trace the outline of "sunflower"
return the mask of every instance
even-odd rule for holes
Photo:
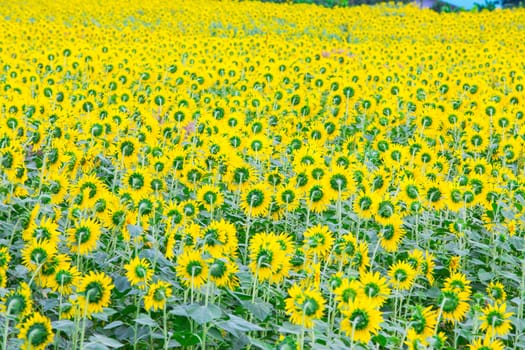
[[[280,208],[286,212],[292,212],[297,209],[300,205],[300,201],[302,197],[299,192],[293,186],[289,185],[284,185],[278,189],[275,196],[276,202],[279,208]]]
[[[512,312],[506,312],[506,303],[501,304],[489,305],[483,309],[483,316],[480,317],[482,323],[479,328],[486,331],[486,336],[489,337],[500,336],[504,336],[509,333],[512,327],[511,322],[509,319],[513,314]]]
[[[21,282],[17,289],[11,291],[2,299],[2,303],[0,305],[0,311],[7,313],[9,315],[16,315],[21,318],[31,312],[33,304],[32,301],[31,290],[29,286],[26,282]]]
[[[326,226],[318,224],[318,225],[311,227],[305,231],[304,236],[304,242],[303,242],[305,251],[307,254],[311,253],[316,255],[321,258],[322,258],[329,254],[333,244],[334,240],[329,228]]]
[[[39,270],[46,262],[51,260],[56,253],[56,245],[49,242],[43,241],[34,241],[34,240],[27,243],[21,252],[22,256],[22,261],[23,265],[33,272]]]
[[[273,233],[260,233],[253,236],[250,241],[249,251],[250,253],[250,261],[249,268],[259,281],[271,280],[273,274],[278,273],[287,259],[285,252]]]
[[[149,284],[148,293],[144,297],[144,306],[146,310],[152,310],[154,311],[163,309],[166,307],[168,298],[172,297],[172,289],[171,285],[167,282],[163,281],[158,281],[150,285]]]
[[[230,290],[234,290],[239,284],[239,280],[237,274],[239,270],[238,265],[234,262],[227,258],[213,258],[209,263],[209,272],[210,280],[218,287],[222,287],[226,288]]]
[[[390,295],[391,290],[388,286],[388,282],[386,278],[381,276],[379,272],[366,271],[360,276],[360,280],[362,288],[363,295],[370,299],[372,303],[376,304],[380,307],[384,304]]]
[[[325,309],[325,301],[321,293],[318,289],[294,284],[288,291],[289,297],[285,301],[285,312],[290,315],[290,320],[293,324],[302,326],[306,328],[313,328],[313,321],[322,317]]]
[[[500,302],[500,303],[506,300],[507,295],[506,294],[504,286],[499,282],[490,282],[487,287],[486,291],[488,295],[493,301]]]
[[[367,298],[357,298],[352,302],[350,302],[347,308],[341,310],[343,317],[341,323],[341,330],[349,336],[352,341],[359,342],[366,344],[370,341],[372,334],[377,334],[380,328],[380,324],[383,322],[383,318],[377,304],[371,303]]]
[[[24,340],[23,349],[40,350],[44,350],[49,344],[53,343],[54,337],[50,319],[37,312],[35,312],[21,323],[18,327],[19,329],[19,333],[18,338]]]
[[[448,321],[455,322],[463,320],[465,316],[469,309],[468,298],[468,294],[455,290],[442,290],[438,299],[438,303],[442,311],[443,319]]]
[[[381,226],[379,234],[380,244],[383,249],[388,252],[396,252],[398,249],[400,243],[404,237],[404,233],[401,229],[401,224],[400,219],[398,220],[393,220],[397,222],[389,223]]]
[[[38,225],[36,222],[31,222],[27,229],[23,230],[22,237],[24,241],[28,242],[32,240],[41,241],[45,241],[55,245],[58,243],[59,237],[58,225],[52,220],[48,218],[44,218]]]
[[[391,266],[388,274],[390,278],[391,283],[396,289],[405,290],[409,290],[412,286],[417,273],[415,269],[407,262],[403,261],[399,261]]]
[[[188,248],[187,247],[177,259],[176,272],[178,277],[186,287],[198,289],[205,283],[208,277],[208,266],[202,257],[199,251]]]
[[[266,215],[268,213],[269,207],[271,200],[271,192],[266,185],[262,184],[258,184],[247,187],[241,194],[241,201],[240,206],[244,211],[246,215],[257,217]]]
[[[245,163],[243,159],[239,157],[234,157],[234,159],[229,162],[230,166],[228,168],[226,175],[223,180],[232,190],[242,190],[257,180],[258,176],[256,169],[252,166]]]
[[[78,297],[77,301],[81,311],[81,314],[90,316],[92,314],[102,312],[104,307],[107,307],[110,303],[111,292],[114,287],[111,278],[102,272],[99,273],[91,271],[79,280],[76,290]]]
[[[329,185],[330,190],[335,192],[334,198],[338,198],[343,199],[348,193],[354,189],[354,183],[347,170],[340,166],[336,165],[330,170],[327,181]]]
[[[150,186],[152,178],[150,174],[147,169],[143,168],[139,168],[127,171],[122,180],[122,190],[126,193],[130,194],[131,198],[135,201],[144,196],[148,196],[153,192]]]
[[[369,193],[365,192],[361,192],[354,198],[353,203],[353,209],[356,214],[360,217],[364,219],[369,219],[372,217],[374,206],[374,202],[373,198]]]
[[[443,290],[452,290],[464,293],[468,296],[470,296],[471,292],[470,282],[463,273],[457,272],[453,272],[449,277],[445,279],[444,286]]]
[[[195,248],[201,249],[202,253],[210,254],[213,257],[218,257],[227,256],[234,257],[237,255],[238,243],[236,229],[234,225],[222,219],[219,221],[213,221],[207,226],[199,230],[199,235],[195,241]]]
[[[361,283],[357,280],[353,279],[343,278],[339,286],[334,289],[335,300],[339,303],[338,307],[342,310],[348,307],[349,303],[353,302],[359,295],[359,297],[363,296],[363,287]]]
[[[468,345],[469,349],[470,350],[504,350],[505,346],[503,342],[499,339],[493,339],[493,338],[489,336],[485,336],[483,339],[479,338],[474,340],[473,341],[472,343]]]
[[[73,266],[68,262],[62,262],[55,270],[53,276],[48,279],[48,285],[53,291],[58,292],[62,294],[70,294],[73,290],[73,286],[77,285],[80,277],[80,273],[75,266]]]
[[[309,184],[306,190],[305,194],[307,205],[310,210],[315,213],[320,213],[326,210],[328,206],[333,198],[333,193],[329,189],[329,183],[325,180],[317,180]]]
[[[153,271],[151,268],[150,262],[144,258],[134,257],[131,261],[123,266],[126,271],[126,276],[128,280],[132,286],[136,286],[140,289],[145,289],[147,285],[151,279],[153,275]]]
[[[107,189],[106,185],[94,174],[85,175],[80,178],[76,184],[72,184],[70,188],[70,193],[74,201],[73,201],[75,205],[79,205],[83,208],[89,208],[93,207],[96,202]]]
[[[356,238],[353,234],[348,233],[341,236],[341,237],[336,239],[334,245],[333,260],[341,265],[345,265],[349,263],[357,250],[358,246]]]
[[[427,339],[433,335],[437,321],[438,314],[436,310],[431,306],[425,308],[420,305],[416,305],[413,310],[409,320],[409,329],[411,332],[411,336],[407,336],[410,340],[416,338],[420,340],[422,344],[427,344]]]
[[[211,185],[204,185],[199,188],[196,195],[198,203],[203,206],[206,210],[210,211],[210,212],[219,207],[223,204],[224,198],[222,193],[219,187]]]
[[[96,220],[91,218],[85,219],[80,219],[80,222],[74,223],[72,228],[68,229],[68,237],[67,237],[72,254],[73,253],[82,255],[86,255],[93,251],[96,248],[97,242],[101,234],[101,226]]]

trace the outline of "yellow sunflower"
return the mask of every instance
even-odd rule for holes
[[[94,313],[98,313],[103,311],[103,308],[109,306],[110,302],[111,292],[114,287],[111,278],[102,272],[101,273],[91,271],[79,280],[76,289],[78,296],[77,302],[82,314],[89,316]]]
[[[73,224],[71,228],[67,230],[68,235],[67,239],[69,244],[70,249],[72,253],[83,255],[87,255],[95,249],[99,238],[101,234],[101,226],[96,220],[91,218],[81,219],[77,222]]]
[[[502,302],[506,300],[506,294],[504,286],[499,282],[490,282],[486,289],[486,291],[489,297],[493,300],[497,302]]]
[[[251,216],[256,217],[265,216],[268,212],[271,200],[271,191],[266,185],[262,183],[246,187],[247,188],[242,191],[241,196],[240,207],[244,210],[245,214]]]
[[[305,231],[304,236],[303,246],[306,254],[314,254],[321,258],[325,257],[329,254],[333,244],[334,240],[329,228],[326,226],[319,224],[309,228]]]
[[[132,286],[136,286],[140,289],[145,289],[147,285],[151,279],[153,275],[153,271],[151,268],[150,262],[144,258],[134,257],[131,261],[123,266],[126,271],[126,276],[128,280]]]
[[[208,266],[199,251],[188,248],[186,248],[181,255],[177,258],[176,272],[183,285],[190,288],[198,289],[207,281],[208,275]]]
[[[260,281],[270,280],[274,274],[278,274],[287,260],[286,254],[278,240],[276,235],[272,233],[260,233],[253,236],[250,241],[249,252],[250,261],[249,266],[250,270],[256,277]]]
[[[167,282],[163,281],[157,281],[149,286],[148,292],[144,298],[144,306],[146,310],[152,310],[154,311],[164,309],[167,303],[168,298],[172,297],[172,289],[171,285]]]
[[[509,318],[514,314],[511,312],[506,312],[506,303],[501,304],[489,305],[483,309],[483,314],[480,318],[482,322],[479,328],[487,332],[486,333],[487,337],[504,336],[509,333],[512,327],[510,319]]]
[[[19,331],[18,338],[24,340],[23,349],[32,350],[44,350],[49,344],[53,343],[54,337],[50,319],[37,312],[35,312],[18,325]]]
[[[365,296],[380,307],[384,304],[390,295],[391,290],[388,285],[388,282],[386,278],[381,276],[379,272],[365,271],[360,277],[360,282],[362,287],[362,291]]]
[[[290,319],[291,323],[308,328],[313,328],[313,321],[322,317],[325,309],[325,301],[320,291],[314,288],[294,284],[288,291],[289,297],[285,301],[285,312],[290,315]]]
[[[489,336],[485,336],[483,339],[479,338],[475,339],[472,343],[468,345],[469,349],[470,350],[504,350],[505,346],[503,342],[499,339],[493,339],[493,338]]]
[[[367,298],[356,298],[354,301],[349,303],[348,308],[341,310],[343,317],[341,323],[341,330],[350,337],[352,341],[367,344],[373,335],[377,334],[383,321],[382,314],[377,304],[371,303]]]
[[[444,320],[454,322],[462,321],[465,317],[469,309],[468,299],[468,295],[466,293],[455,290],[442,290],[438,299],[438,303],[442,311],[442,315]]]
[[[404,290],[409,290],[412,286],[417,273],[412,266],[408,263],[404,261],[399,261],[391,266],[388,273],[390,280],[391,284],[397,289]]]
[[[9,315],[15,315],[21,318],[31,312],[33,304],[32,301],[31,290],[29,286],[26,282],[21,282],[17,289],[11,291],[2,299],[2,303],[0,303],[0,311],[5,313]]]
[[[198,203],[204,207],[207,210],[211,212],[222,205],[224,201],[224,197],[219,187],[211,185],[204,185],[198,189],[196,195]]]

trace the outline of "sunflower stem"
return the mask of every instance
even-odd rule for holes
[[[5,324],[4,329],[3,340],[2,345],[3,343],[2,349],[7,349],[8,340],[9,330],[9,317],[11,309],[11,303],[9,303],[5,314]]]
[[[164,349],[167,350],[169,349],[169,339],[168,335],[167,318],[167,304],[168,303],[164,302],[163,307],[163,329],[164,345]]]

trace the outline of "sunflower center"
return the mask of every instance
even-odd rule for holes
[[[356,299],[357,293],[354,289],[350,288],[346,288],[348,289],[343,290],[342,295],[342,300],[346,303],[347,303]]]
[[[347,178],[343,175],[341,174],[337,174],[333,176],[332,176],[330,180],[330,185],[332,189],[339,191],[341,191],[347,188],[348,182]]]
[[[416,186],[414,185],[408,185],[406,188],[406,192],[407,196],[411,199],[416,199],[418,196],[418,190]]]
[[[194,183],[199,181],[201,179],[202,175],[200,171],[196,169],[193,169],[188,172],[187,177],[190,181],[194,182]]]
[[[385,201],[381,202],[378,209],[378,213],[381,217],[385,218],[389,218],[390,217],[394,214],[394,207],[392,203],[388,201]]]
[[[147,215],[151,213],[153,209],[153,203],[148,199],[141,199],[138,204],[138,209],[140,214],[145,215]]]
[[[208,246],[215,246],[218,242],[219,244],[218,238],[218,234],[217,230],[213,229],[208,229],[206,232],[204,239],[204,244]]]
[[[130,141],[124,141],[121,145],[120,149],[121,149],[122,154],[127,157],[132,155],[135,149],[135,148],[134,144]]]
[[[22,312],[26,307],[26,301],[24,297],[22,295],[18,294],[13,294],[8,300],[6,304],[7,304],[7,310],[9,310],[14,314],[18,314]]]
[[[395,233],[393,225],[388,225],[384,227],[382,231],[383,234],[383,238],[387,240],[390,240],[394,237]]]
[[[317,186],[313,186],[310,191],[310,198],[312,201],[313,202],[318,202],[322,200],[324,196],[324,194],[321,186],[315,185]]]
[[[412,317],[412,328],[417,332],[415,333],[420,334],[424,331],[426,324],[426,319],[419,313],[418,313]]]
[[[140,265],[137,265],[135,269],[135,273],[138,278],[142,279],[146,276],[147,270],[144,266],[139,264]]]
[[[408,279],[408,275],[406,271],[402,269],[398,269],[395,273],[395,277],[396,281],[401,282],[403,282],[407,280]]]
[[[457,308],[459,304],[459,297],[455,294],[457,293],[449,292],[444,292],[441,297],[441,298],[440,302],[443,303],[443,310],[448,313],[452,312],[457,309]]]
[[[37,241],[40,240],[48,240],[51,238],[51,234],[47,228],[43,227],[38,227],[34,232],[34,237]]]
[[[153,299],[158,302],[163,301],[166,299],[166,293],[165,288],[157,288],[153,294]]]
[[[201,263],[198,261],[190,261],[187,266],[186,269],[187,273],[191,276],[193,277],[198,276],[202,273],[203,268]]]
[[[118,226],[124,222],[125,214],[126,213],[122,210],[117,210],[119,211],[114,212],[111,218],[112,223],[116,226]]]
[[[233,182],[236,184],[242,184],[246,182],[248,180],[249,176],[249,170],[246,168],[236,168],[233,174]]]
[[[224,276],[227,269],[226,270],[226,265],[224,261],[217,259],[211,264],[210,269],[210,275],[215,278],[220,278]]]
[[[31,326],[27,333],[27,337],[29,342],[32,346],[37,347],[46,342],[49,336],[48,332],[44,323],[36,323],[32,325]]]
[[[307,316],[311,316],[315,314],[318,310],[319,309],[319,305],[317,301],[313,298],[309,297],[307,297],[302,306],[302,309],[305,315]]]
[[[262,205],[264,201],[264,193],[261,191],[256,189],[249,192],[246,198],[251,207],[258,207]]]
[[[87,227],[79,227],[75,232],[75,236],[76,240],[79,244],[83,244],[89,241],[91,234],[90,229]]]
[[[102,299],[103,295],[103,286],[99,283],[101,282],[93,281],[88,284],[85,289],[87,299],[89,303],[97,303]]]
[[[264,267],[268,268],[271,267],[271,263],[273,259],[273,252],[267,249],[262,248],[264,249],[260,249],[257,255],[257,262],[259,266],[260,267]]]
[[[380,290],[379,286],[375,283],[371,282],[372,283],[367,283],[364,287],[365,294],[370,297],[374,297],[378,295],[380,291]]]
[[[367,210],[371,208],[372,203],[371,199],[367,196],[365,196],[360,199],[358,203],[361,210]]]
[[[323,245],[325,241],[325,236],[321,233],[315,233],[314,235],[310,237],[308,243],[310,247],[315,248]]]
[[[487,323],[494,328],[500,327],[503,323],[504,321],[502,315],[497,311],[492,311],[490,312],[489,312],[486,318],[487,319]]]
[[[281,195],[281,199],[286,203],[291,203],[295,198],[296,197],[294,192],[291,190],[284,190]]]
[[[366,311],[359,309],[355,309],[352,313],[349,318],[351,322],[356,330],[361,330],[365,329],[368,325],[369,323],[369,319],[368,315]]]
[[[93,198],[96,194],[97,192],[97,188],[95,184],[91,182],[88,182],[81,185],[80,190],[83,194],[87,189],[88,196],[89,198]]]
[[[37,265],[43,264],[47,259],[48,255],[45,249],[41,248],[37,248],[32,251],[30,256],[31,258],[30,260]]]
[[[437,202],[441,199],[442,195],[441,191],[436,187],[431,187],[427,192],[427,199],[430,201],[434,203]]]
[[[461,203],[463,199],[463,197],[461,191],[457,189],[453,189],[450,194],[450,199],[451,197],[452,202],[457,203]]]
[[[55,278],[58,283],[60,286],[69,285],[72,281],[73,277],[71,273],[69,271],[61,270],[57,272]]]
[[[128,183],[132,189],[137,190],[141,189],[144,185],[144,177],[143,175],[138,173],[133,173],[135,174],[130,175],[128,182]]]
[[[251,143],[251,149],[256,152],[260,151],[261,150],[263,145],[261,141],[257,140],[256,140]]]
[[[217,201],[217,193],[216,193],[212,191],[208,191],[204,193],[203,198],[203,199],[206,203],[211,205]]]

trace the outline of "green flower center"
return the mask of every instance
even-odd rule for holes
[[[396,281],[401,282],[401,283],[407,280],[408,279],[408,275],[406,271],[402,269],[397,269],[394,275]]]
[[[186,269],[187,273],[191,276],[194,277],[198,276],[202,273],[203,269],[201,262],[197,261],[190,261],[187,266]]]
[[[6,303],[7,307],[7,308],[10,312],[10,314],[18,314],[22,313],[25,309],[27,305],[26,300],[22,295],[18,294],[14,294],[9,297],[8,298]]]
[[[128,183],[132,189],[137,190],[142,189],[140,188],[144,187],[144,177],[142,174],[138,173],[135,173],[131,174],[128,180]]]
[[[73,279],[73,275],[68,271],[64,270],[61,270],[56,273],[55,278],[56,282],[61,286],[65,286],[71,284]]]
[[[283,202],[287,203],[291,203],[296,197],[294,191],[290,190],[286,190],[281,193],[281,198]]]
[[[337,175],[333,175],[330,179],[330,185],[333,190],[341,191],[346,189],[348,185],[348,181],[347,177],[342,174],[335,174]]]
[[[29,342],[32,346],[37,347],[43,344],[48,340],[49,336],[48,331],[44,323],[36,323],[32,325],[31,325],[27,333],[27,337]]]
[[[88,284],[85,289],[86,298],[90,304],[95,304],[99,302],[102,299],[103,295],[103,287],[100,282],[94,281]]]
[[[448,313],[452,312],[457,309],[457,308],[459,304],[459,298],[457,294],[453,292],[447,291],[446,291],[441,294],[440,298],[439,303],[443,305],[443,310]]]
[[[127,157],[131,156],[133,153],[135,149],[135,148],[134,144],[130,141],[123,141],[120,148],[123,155]]]
[[[210,275],[215,278],[221,278],[225,275],[227,268],[226,269],[226,264],[223,260],[217,259],[211,264],[210,269]]]
[[[380,291],[380,289],[378,285],[376,283],[370,282],[371,283],[367,283],[364,287],[365,294],[370,297],[374,297],[378,295]]]
[[[83,244],[89,241],[91,233],[89,228],[87,227],[81,226],[83,227],[79,227],[75,232],[75,234],[76,242],[79,244]]]
[[[146,276],[147,272],[147,271],[146,267],[140,264],[138,265],[137,265],[135,269],[135,273],[138,278],[142,279]]]
[[[358,202],[359,206],[360,209],[364,211],[369,210],[372,204],[372,201],[370,197],[366,196],[361,198],[360,198]]]
[[[318,310],[319,309],[319,305],[317,301],[313,298],[309,297],[308,296],[304,302],[303,301],[302,309],[305,315],[307,316],[311,316],[315,314]]]
[[[351,288],[346,288],[348,289],[343,290],[342,295],[342,300],[346,303],[347,303],[354,300],[355,299],[357,295],[357,291]]]
[[[243,167],[244,168],[237,168],[234,170],[233,177],[233,182],[236,184],[242,184],[248,181],[250,174],[248,169]]]
[[[41,248],[35,248],[31,253],[30,257],[30,261],[37,265],[43,264],[47,259],[48,257],[48,255],[45,249]]]
[[[504,319],[500,312],[494,310],[489,312],[486,318],[487,320],[487,322],[491,327],[496,328],[500,327],[504,322]]]
[[[204,193],[203,198],[203,199],[207,204],[212,205],[212,204],[217,202],[217,193],[216,193],[213,191],[208,191]]]
[[[268,268],[272,266],[271,265],[273,258],[273,252],[267,249],[262,248],[264,249],[260,249],[257,255],[257,262],[259,267],[264,267]]]
[[[352,313],[349,317],[349,319],[353,325],[354,329],[357,330],[361,330],[366,329],[369,323],[369,318],[367,313],[365,310],[357,309],[352,312]]]
[[[262,205],[264,201],[264,194],[262,191],[255,189],[257,190],[252,190],[247,194],[246,199],[248,203],[249,203],[251,207],[258,207]]]
[[[427,192],[427,199],[430,201],[434,203],[438,202],[442,197],[442,194],[438,187],[431,187]]]

